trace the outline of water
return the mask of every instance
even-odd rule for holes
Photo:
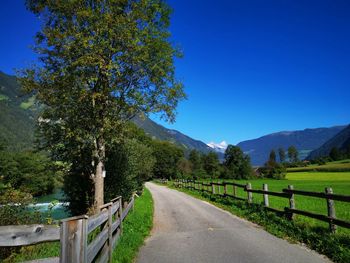
[[[51,194],[47,195],[36,198],[37,203],[29,206],[30,209],[34,209],[39,212],[42,213],[43,217],[49,217],[49,216],[56,220],[57,220],[69,217],[70,215],[69,211],[66,209],[67,203],[64,202],[64,197],[65,199],[64,193],[61,189],[57,189]],[[50,216],[49,208],[51,204],[52,201],[58,201],[58,202],[51,210],[51,214]]]

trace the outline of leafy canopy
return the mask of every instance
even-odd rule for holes
[[[26,0],[27,7],[42,19],[43,25],[41,30],[36,36],[36,50],[40,56],[40,67],[27,69],[21,73],[22,86],[28,91],[36,91],[38,99],[46,105],[41,120],[41,126],[49,147],[60,156],[68,160],[74,155],[79,154],[79,148],[83,147],[88,150],[94,147],[96,139],[103,143],[120,137],[120,130],[124,122],[136,114],[160,112],[165,119],[173,121],[175,117],[175,111],[178,101],[185,98],[182,84],[175,79],[174,58],[181,55],[178,49],[174,48],[169,40],[170,34],[168,30],[171,10],[165,2],[160,0],[97,0],[93,1],[81,0],[69,1],[39,0]]]

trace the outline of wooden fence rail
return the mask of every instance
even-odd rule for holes
[[[322,192],[315,192],[296,190],[290,184],[287,189],[282,189],[282,192],[268,191],[268,184],[263,184],[262,189],[252,189],[251,183],[244,184],[240,184],[233,182],[206,182],[190,180],[175,180],[173,184],[177,187],[198,190],[212,194],[246,201],[249,203],[253,203],[253,193],[263,195],[262,203],[265,209],[281,214],[285,215],[292,221],[294,214],[297,214],[309,217],[329,223],[329,228],[332,233],[336,232],[337,225],[346,228],[350,228],[350,222],[336,218],[336,213],[334,201],[350,202],[350,196],[334,194],[332,188],[326,188],[324,193]],[[296,209],[295,199],[295,195],[314,197],[325,199],[327,207],[327,215],[317,214],[312,212]],[[269,206],[269,195],[289,199],[289,207],[285,207],[284,210],[278,210]],[[242,188],[247,193],[247,197],[245,198],[237,196],[237,188]],[[228,186],[232,186],[232,195],[228,193]],[[223,193],[221,193],[221,187],[223,187]]]
[[[32,245],[45,242],[60,241],[60,257],[46,260],[50,262],[73,263],[111,262],[112,254],[122,232],[122,222],[128,214],[134,207],[134,194],[131,199],[123,209],[121,197],[117,197],[110,202],[100,207],[100,212],[90,217],[86,215],[68,218],[60,221],[60,226],[46,225],[24,225],[0,226],[0,247],[8,247]]]

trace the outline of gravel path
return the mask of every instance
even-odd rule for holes
[[[150,236],[140,251],[136,262],[143,263],[207,262],[254,263],[252,262],[281,263],[297,262],[304,263],[331,262],[322,256],[299,245],[291,244],[268,233],[254,224],[239,218],[206,202],[196,199],[181,192],[151,183],[147,183],[146,187],[151,191],[155,204],[154,227]]]

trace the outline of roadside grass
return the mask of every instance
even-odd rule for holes
[[[113,262],[118,263],[132,263],[137,254],[139,249],[143,244],[145,239],[149,234],[151,230],[153,223],[153,200],[151,194],[147,188],[139,198],[135,199],[135,211],[130,214],[126,219],[123,224],[123,233],[119,242],[113,254]]]
[[[120,263],[125,263],[132,262],[137,253],[139,248],[143,243],[145,238],[149,235],[153,222],[153,200],[149,190],[145,188],[143,193],[140,197],[135,199],[135,210],[128,215],[123,223],[123,233],[117,246],[113,253],[113,262]],[[32,246],[22,247],[18,253],[14,253],[8,258],[4,260],[4,263],[20,262],[51,257],[58,257],[60,252],[60,246],[59,242],[53,242],[51,243],[44,243]]]
[[[302,172],[300,173],[288,173],[285,180],[264,179],[244,180],[234,181],[241,184],[251,183],[253,189],[263,189],[263,184],[268,184],[268,190],[276,192],[280,192],[289,185],[293,185],[295,190],[301,190],[317,192],[324,192],[326,187],[331,187],[336,194],[350,195],[350,172],[336,172],[332,173],[314,172]],[[295,201],[296,209],[327,215],[327,204],[326,200],[320,198],[295,195]],[[350,203],[335,201],[336,217],[350,222]],[[302,225],[308,225],[314,227],[328,228],[328,223],[300,215],[297,215],[295,221]],[[280,197],[269,196],[270,207],[281,210],[289,206],[289,199]],[[259,194],[253,193],[253,202],[260,205],[263,201],[263,195]],[[247,198],[247,193],[241,188],[237,188],[236,196],[243,198]],[[337,231],[346,233],[350,235],[350,230],[339,226]],[[227,190],[229,194],[233,194],[233,187],[228,185]],[[220,187],[220,194],[224,191],[223,187]],[[216,192],[219,192],[219,187],[216,185]],[[214,180],[217,181],[232,181],[234,180]]]
[[[225,198],[218,196],[214,196],[207,193],[186,189],[176,188],[170,183],[169,187],[170,187],[211,203],[238,216],[246,219],[260,225],[268,232],[278,237],[283,238],[293,243],[297,242],[301,243],[318,252],[327,256],[335,262],[340,263],[346,263],[350,262],[350,234],[339,232],[335,234],[330,234],[327,229],[322,227],[312,226],[309,224],[301,224],[295,221],[291,221],[282,216],[278,216],[274,213],[264,210],[262,206],[257,203],[249,204],[244,201],[235,200],[231,198]]]
[[[335,161],[333,162],[329,162],[323,165],[310,165],[306,167],[300,167],[288,168],[287,171],[290,172],[305,172],[309,171],[328,172],[333,172],[350,171],[350,159],[346,159],[346,160]]]

